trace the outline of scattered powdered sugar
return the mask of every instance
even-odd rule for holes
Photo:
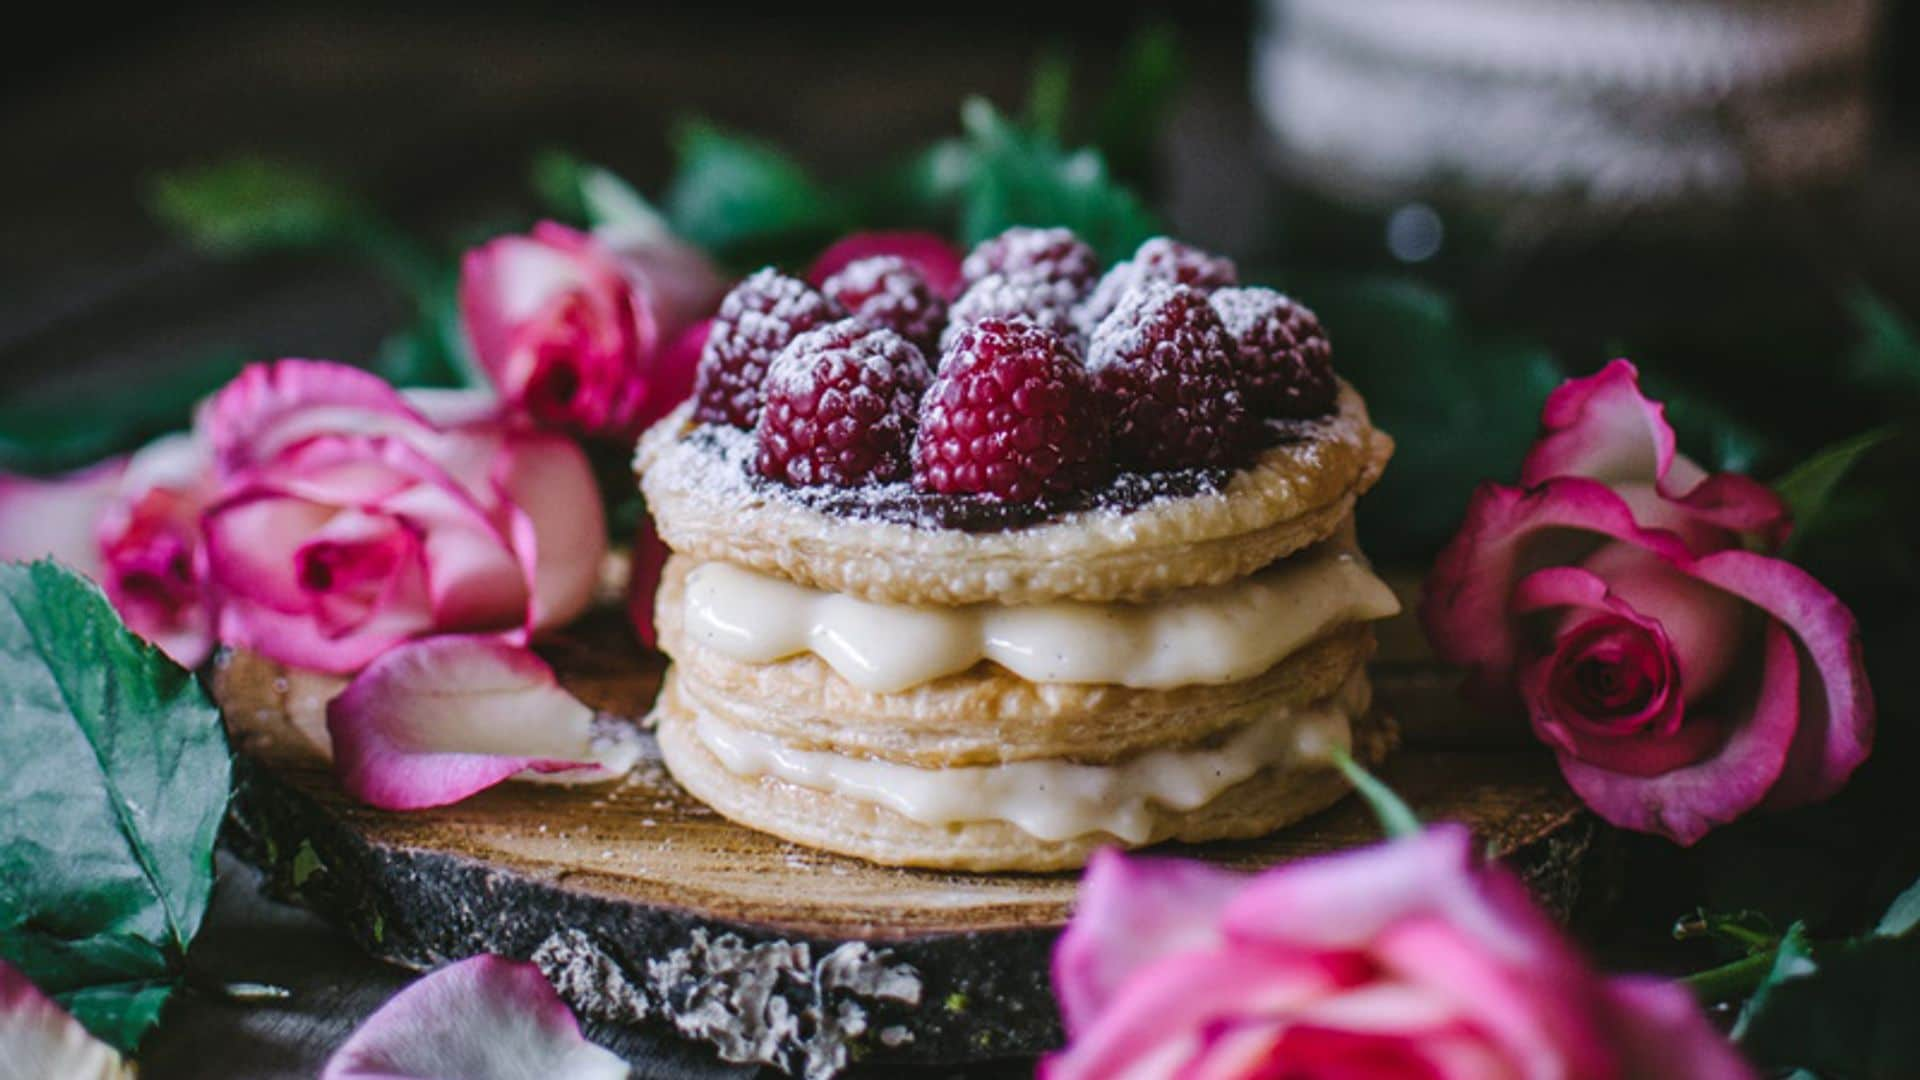
[[[941,340],[942,353],[949,351],[958,335],[968,327],[986,318],[1025,318],[1061,337],[1077,355],[1084,355],[1085,341],[1071,313],[1078,294],[1071,282],[1032,275],[1010,275],[995,273],[980,279],[955,302]]]
[[[837,517],[927,529],[982,533],[1001,532],[1049,525],[1082,513],[1126,514],[1164,500],[1220,493],[1232,478],[1234,469],[1206,467],[1148,472],[1120,472],[1101,488],[1045,497],[1030,503],[1006,503],[985,496],[937,494],[918,490],[907,480],[853,487],[793,487],[759,476],[753,466],[755,443],[752,433],[721,425],[700,424],[681,437],[681,450],[698,455],[699,485],[715,499],[758,499],[779,501]],[[1266,445],[1277,445],[1310,437],[1313,429],[1298,422],[1273,422],[1265,426]]]
[[[1069,229],[1061,227],[1045,228],[1014,226],[979,244],[968,254],[962,264],[962,278],[971,284],[993,274],[1016,275],[1031,274],[1068,283],[1076,290],[1075,302],[1100,274],[1098,255]]]

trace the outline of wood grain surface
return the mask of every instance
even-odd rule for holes
[[[1036,1053],[1058,1038],[1046,977],[1046,954],[1073,901],[1074,875],[944,873],[883,867],[802,848],[730,823],[681,792],[653,755],[620,783],[586,788],[507,784],[445,808],[405,815],[370,810],[346,798],[309,735],[332,684],[245,654],[220,661],[214,681],[242,762],[235,814],[240,850],[267,869],[272,888],[329,914],[371,955],[420,969],[481,950],[534,958],[583,1013],[617,1029],[668,1029],[715,1046],[728,1060],[762,1061],[799,1074],[826,1075],[854,1060],[963,1061]],[[1415,718],[1451,714],[1451,686],[1421,654],[1418,637],[1389,627],[1375,672],[1383,709],[1405,716],[1406,743],[1381,773],[1427,820],[1465,820],[1524,872],[1547,904],[1565,913],[1580,900],[1593,831],[1543,753],[1504,746],[1496,730]],[[617,716],[641,716],[659,682],[660,660],[637,646],[619,618],[602,614],[541,647],[566,685],[592,707]],[[1250,870],[1372,841],[1379,833],[1365,807],[1351,799],[1301,824],[1260,840],[1172,850]]]

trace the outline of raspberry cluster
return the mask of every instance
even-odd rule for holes
[[[851,488],[909,482],[921,492],[1018,504],[1098,490],[1118,473],[1166,474],[1243,465],[1271,436],[1268,424],[1309,420],[1334,410],[1340,394],[1326,334],[1311,311],[1272,289],[1241,287],[1232,261],[1164,237],[1152,238],[1102,275],[1094,250],[1067,229],[1016,227],[980,243],[962,262],[963,291],[950,307],[909,262],[884,254],[852,262],[817,289],[768,267],[740,282],[721,304],[696,375],[694,418],[754,432],[753,471],[781,485]]]

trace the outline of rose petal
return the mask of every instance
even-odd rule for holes
[[[913,266],[932,289],[950,299],[956,295],[961,281],[962,254],[943,237],[933,233],[917,231],[871,231],[851,234],[836,241],[820,254],[807,272],[806,279],[817,288],[850,263],[869,257],[889,255],[901,258]]]
[[[599,782],[624,774],[639,757],[638,735],[626,724],[599,731],[593,711],[558,686],[551,669],[530,651],[485,636],[440,636],[396,646],[371,663],[327,709],[336,773],[346,791],[369,805],[393,811],[447,805],[530,769],[558,782]]]
[[[693,325],[712,314],[726,290],[726,283],[713,263],[703,251],[666,231],[613,228],[596,229],[594,237],[615,256],[629,281],[644,296],[662,341],[671,341]]]
[[[481,954],[440,969],[407,986],[376,1011],[327,1061],[320,1080],[520,1080],[536,1076],[556,1080],[625,1080],[630,1068],[619,1056],[586,1040],[570,1010],[534,965]]]
[[[1637,368],[1628,360],[1616,359],[1592,377],[1568,380],[1550,395],[1541,415],[1544,432],[1522,464],[1521,483],[1529,488],[1557,477],[1587,477],[1613,486],[1647,485],[1687,511],[1719,527],[1741,533],[1757,533],[1771,546],[1783,541],[1790,523],[1784,502],[1771,489],[1748,478],[1730,474],[1709,477],[1697,464],[1677,454],[1674,432],[1664,416],[1664,405],[1646,398],[1639,389]],[[1657,524],[1642,516],[1642,525]]]
[[[1780,778],[1800,713],[1799,668],[1791,638],[1777,625],[1770,625],[1766,633],[1764,674],[1754,702],[1728,706],[1746,711],[1741,722],[1690,715],[1687,728],[1725,730],[1723,745],[1695,763],[1650,776],[1620,772],[1560,749],[1558,756],[1563,774],[1578,795],[1602,818],[1620,827],[1664,835],[1683,845],[1690,845],[1716,826],[1730,822],[1761,803]]]
[[[1043,1059],[1036,1074],[1040,1080],[1097,1080],[1130,1074],[1129,1068],[1148,1062],[1179,1063],[1200,1049],[1204,1033],[1215,1024],[1239,1016],[1282,1013],[1322,997],[1355,980],[1335,956],[1295,953],[1243,944],[1226,951],[1193,951],[1170,953],[1135,971],[1096,1014],[1085,1021],[1065,1050]],[[1162,1075],[1151,1070],[1136,1075]]]
[[[102,562],[97,530],[102,516],[118,495],[129,459],[117,458],[57,478],[44,480],[0,473],[0,560],[55,559],[97,582],[102,578]]]
[[[1767,801],[1771,807],[1789,807],[1827,798],[1838,792],[1872,750],[1876,708],[1866,674],[1859,626],[1850,610],[1810,574],[1790,563],[1741,550],[1726,550],[1700,560],[1691,568],[1694,575],[1756,606],[1777,620],[1798,639],[1799,652],[1812,666],[1801,668],[1799,722],[1783,773]]]
[[[510,532],[525,580],[534,583],[525,619],[529,631],[561,625],[590,605],[608,545],[603,506],[590,464],[577,444],[560,436],[520,432],[507,440],[496,460],[494,482],[501,501],[514,509]]]
[[[661,349],[653,367],[644,408],[637,413],[635,419],[636,430],[642,430],[651,426],[676,408],[691,395],[696,379],[699,360],[712,328],[712,318],[706,318],[692,324],[672,339]]]
[[[1620,1076],[1680,1080],[1751,1080],[1758,1074],[1704,1017],[1692,993],[1681,984],[1647,977],[1620,977],[1609,980],[1607,991],[1613,1044],[1621,1059]]]
[[[215,466],[225,475],[266,460],[286,447],[314,434],[377,434],[431,430],[431,424],[392,386],[369,372],[338,363],[285,358],[272,363],[251,365],[202,405],[195,419],[196,433],[210,449]]]
[[[59,1078],[63,1080],[115,1080],[134,1077],[133,1069],[114,1049],[98,1039],[15,968],[0,959],[0,1076],[31,1080],[35,1078]]]
[[[1550,394],[1542,412],[1543,433],[1531,449],[1522,465],[1521,484],[1530,487],[1557,477],[1579,476],[1611,484],[1658,484],[1666,478],[1675,461],[1676,441],[1661,404],[1645,398],[1639,390],[1637,369],[1629,360],[1617,359],[1592,376],[1568,380]]]
[[[1486,483],[1476,491],[1461,530],[1437,559],[1425,583],[1420,616],[1430,642],[1441,659],[1469,667],[1469,688],[1488,705],[1518,705],[1512,687],[1520,644],[1510,611],[1513,591],[1525,574],[1538,567],[1577,562],[1609,538],[1625,541],[1680,562],[1690,559],[1686,545],[1672,532],[1640,527],[1626,500],[1600,482],[1580,477],[1561,477],[1527,490]]]
[[[1175,952],[1211,948],[1219,943],[1218,915],[1232,896],[1245,886],[1247,878],[1191,860],[1128,857],[1116,849],[1103,849],[1090,859],[1075,902],[1074,917],[1053,950],[1052,977],[1064,1024],[1070,1035],[1092,1021],[1106,1006],[1115,990],[1139,968]]]
[[[1224,910],[1223,926],[1231,939],[1319,949],[1355,949],[1364,947],[1394,923],[1418,912],[1434,912],[1509,964],[1578,969],[1577,959],[1560,944],[1555,929],[1533,906],[1521,886],[1496,869],[1483,866],[1466,827],[1442,823],[1396,842],[1304,860],[1256,877]]]
[[[629,616],[638,638],[649,648],[658,648],[655,620],[655,598],[670,551],[659,536],[650,517],[643,517],[637,529],[632,549],[628,603]]]

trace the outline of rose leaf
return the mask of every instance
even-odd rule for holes
[[[229,793],[231,762],[218,712],[193,676],[124,628],[96,587],[60,565],[43,562],[0,565],[0,755],[11,764],[0,772],[0,956],[70,1009],[91,1031],[123,1050],[132,1048],[157,1018],[207,906],[212,883],[212,849]]]

